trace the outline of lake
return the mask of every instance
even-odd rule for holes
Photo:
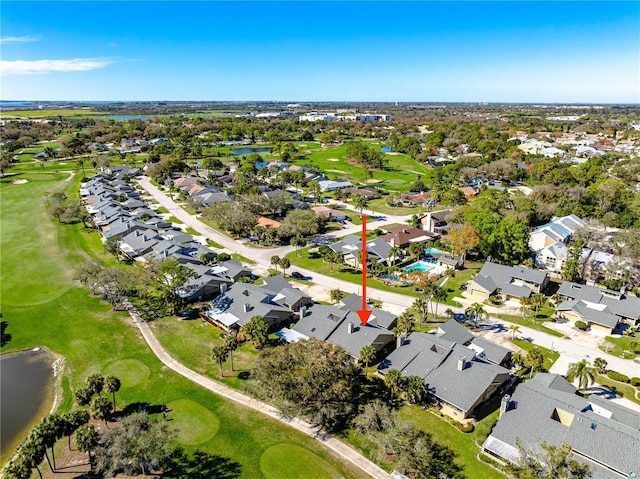
[[[54,378],[51,357],[43,350],[1,356],[0,364],[0,464],[4,464],[26,437],[31,428],[50,412],[54,397]]]
[[[389,146],[384,146],[380,148],[381,152],[387,153],[391,153],[396,151],[393,147]]]
[[[245,155],[253,153],[267,153],[271,151],[271,148],[263,147],[255,147],[253,148],[243,148],[233,149],[232,148],[231,153],[235,155]]]

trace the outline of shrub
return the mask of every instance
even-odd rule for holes
[[[631,385],[636,386],[636,387],[640,386],[640,377],[632,377],[630,381]]]
[[[588,324],[583,321],[578,320],[575,323],[576,328],[581,329],[579,330],[586,331],[588,328]]]
[[[621,382],[628,383],[629,381],[629,377],[625,375],[615,371],[608,371],[606,376],[613,380],[615,380]]]

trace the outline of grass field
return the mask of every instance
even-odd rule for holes
[[[595,380],[595,382],[604,386],[618,393],[623,395],[623,397],[632,401],[637,404],[640,404],[640,388],[635,388],[630,384],[617,381],[610,379],[607,375],[597,374]]]
[[[241,464],[241,473],[238,478],[263,478],[261,458],[272,446],[289,443],[305,449],[318,467],[326,467],[326,474],[352,478],[367,477],[362,472],[341,462],[311,439],[282,424],[220,398],[186,380],[163,366],[149,350],[126,314],[111,312],[108,305],[73,284],[73,270],[81,263],[90,259],[107,262],[112,260],[104,256],[97,233],[84,230],[81,225],[60,225],[46,215],[44,192],[65,191],[72,196],[77,190],[79,178],[66,182],[67,174],[53,174],[35,167],[20,166],[11,171],[18,175],[0,180],[2,262],[0,266],[3,321],[8,323],[7,332],[13,337],[1,350],[5,352],[38,346],[47,346],[53,353],[64,357],[64,374],[60,382],[63,391],[61,411],[71,408],[71,389],[77,387],[92,373],[112,373],[122,377],[122,387],[116,396],[119,409],[138,402],[146,402],[152,405],[170,405],[169,419],[184,427],[177,440],[189,450],[199,449],[227,457]],[[26,184],[14,185],[10,181],[17,178],[30,180]],[[301,477],[293,472],[279,477]]]
[[[311,246],[302,249],[298,252],[292,252],[286,255],[293,266],[297,266],[311,270],[329,276],[356,284],[362,284],[362,274],[359,270],[355,270],[345,265],[339,266],[335,264],[331,266],[320,257],[314,253],[315,247]],[[366,282],[369,287],[401,294],[418,297],[419,293],[414,291],[412,287],[388,286],[379,280],[369,277]]]
[[[522,340],[515,339],[513,343],[517,346],[528,352],[534,348],[538,348],[542,353],[544,357],[544,362],[542,367],[544,371],[549,371],[555,362],[559,357],[559,353],[551,350],[542,346],[532,344],[531,342]]]
[[[600,346],[600,349],[613,355],[626,359],[634,359],[640,351],[640,337],[626,336],[617,337],[608,336],[605,338],[607,342],[604,346]]]

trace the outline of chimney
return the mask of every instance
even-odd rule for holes
[[[510,395],[506,394],[502,397],[499,412],[499,418],[501,418],[503,414],[509,410],[510,402]]]
[[[395,238],[391,238],[390,243],[391,247],[395,247]]]
[[[352,334],[354,331],[354,323],[352,322],[348,322],[347,326],[348,334]]]
[[[464,370],[466,365],[466,359],[463,355],[458,358],[457,369],[460,371]]]
[[[228,289],[228,287],[227,283],[221,283],[220,286],[220,291],[221,293],[225,293]]]
[[[250,311],[251,307],[249,303],[244,303],[244,312],[246,313]]]
[[[306,312],[306,306],[301,306],[299,311],[300,317],[301,318],[303,318],[305,316]]]
[[[399,334],[397,337],[396,345],[398,348],[404,345],[405,341],[405,338],[403,334]]]

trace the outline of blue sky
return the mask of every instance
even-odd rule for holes
[[[1,1],[0,92],[1,100],[217,100],[358,101],[566,102],[640,103],[640,2],[481,2],[302,2],[211,2],[5,1]]]

